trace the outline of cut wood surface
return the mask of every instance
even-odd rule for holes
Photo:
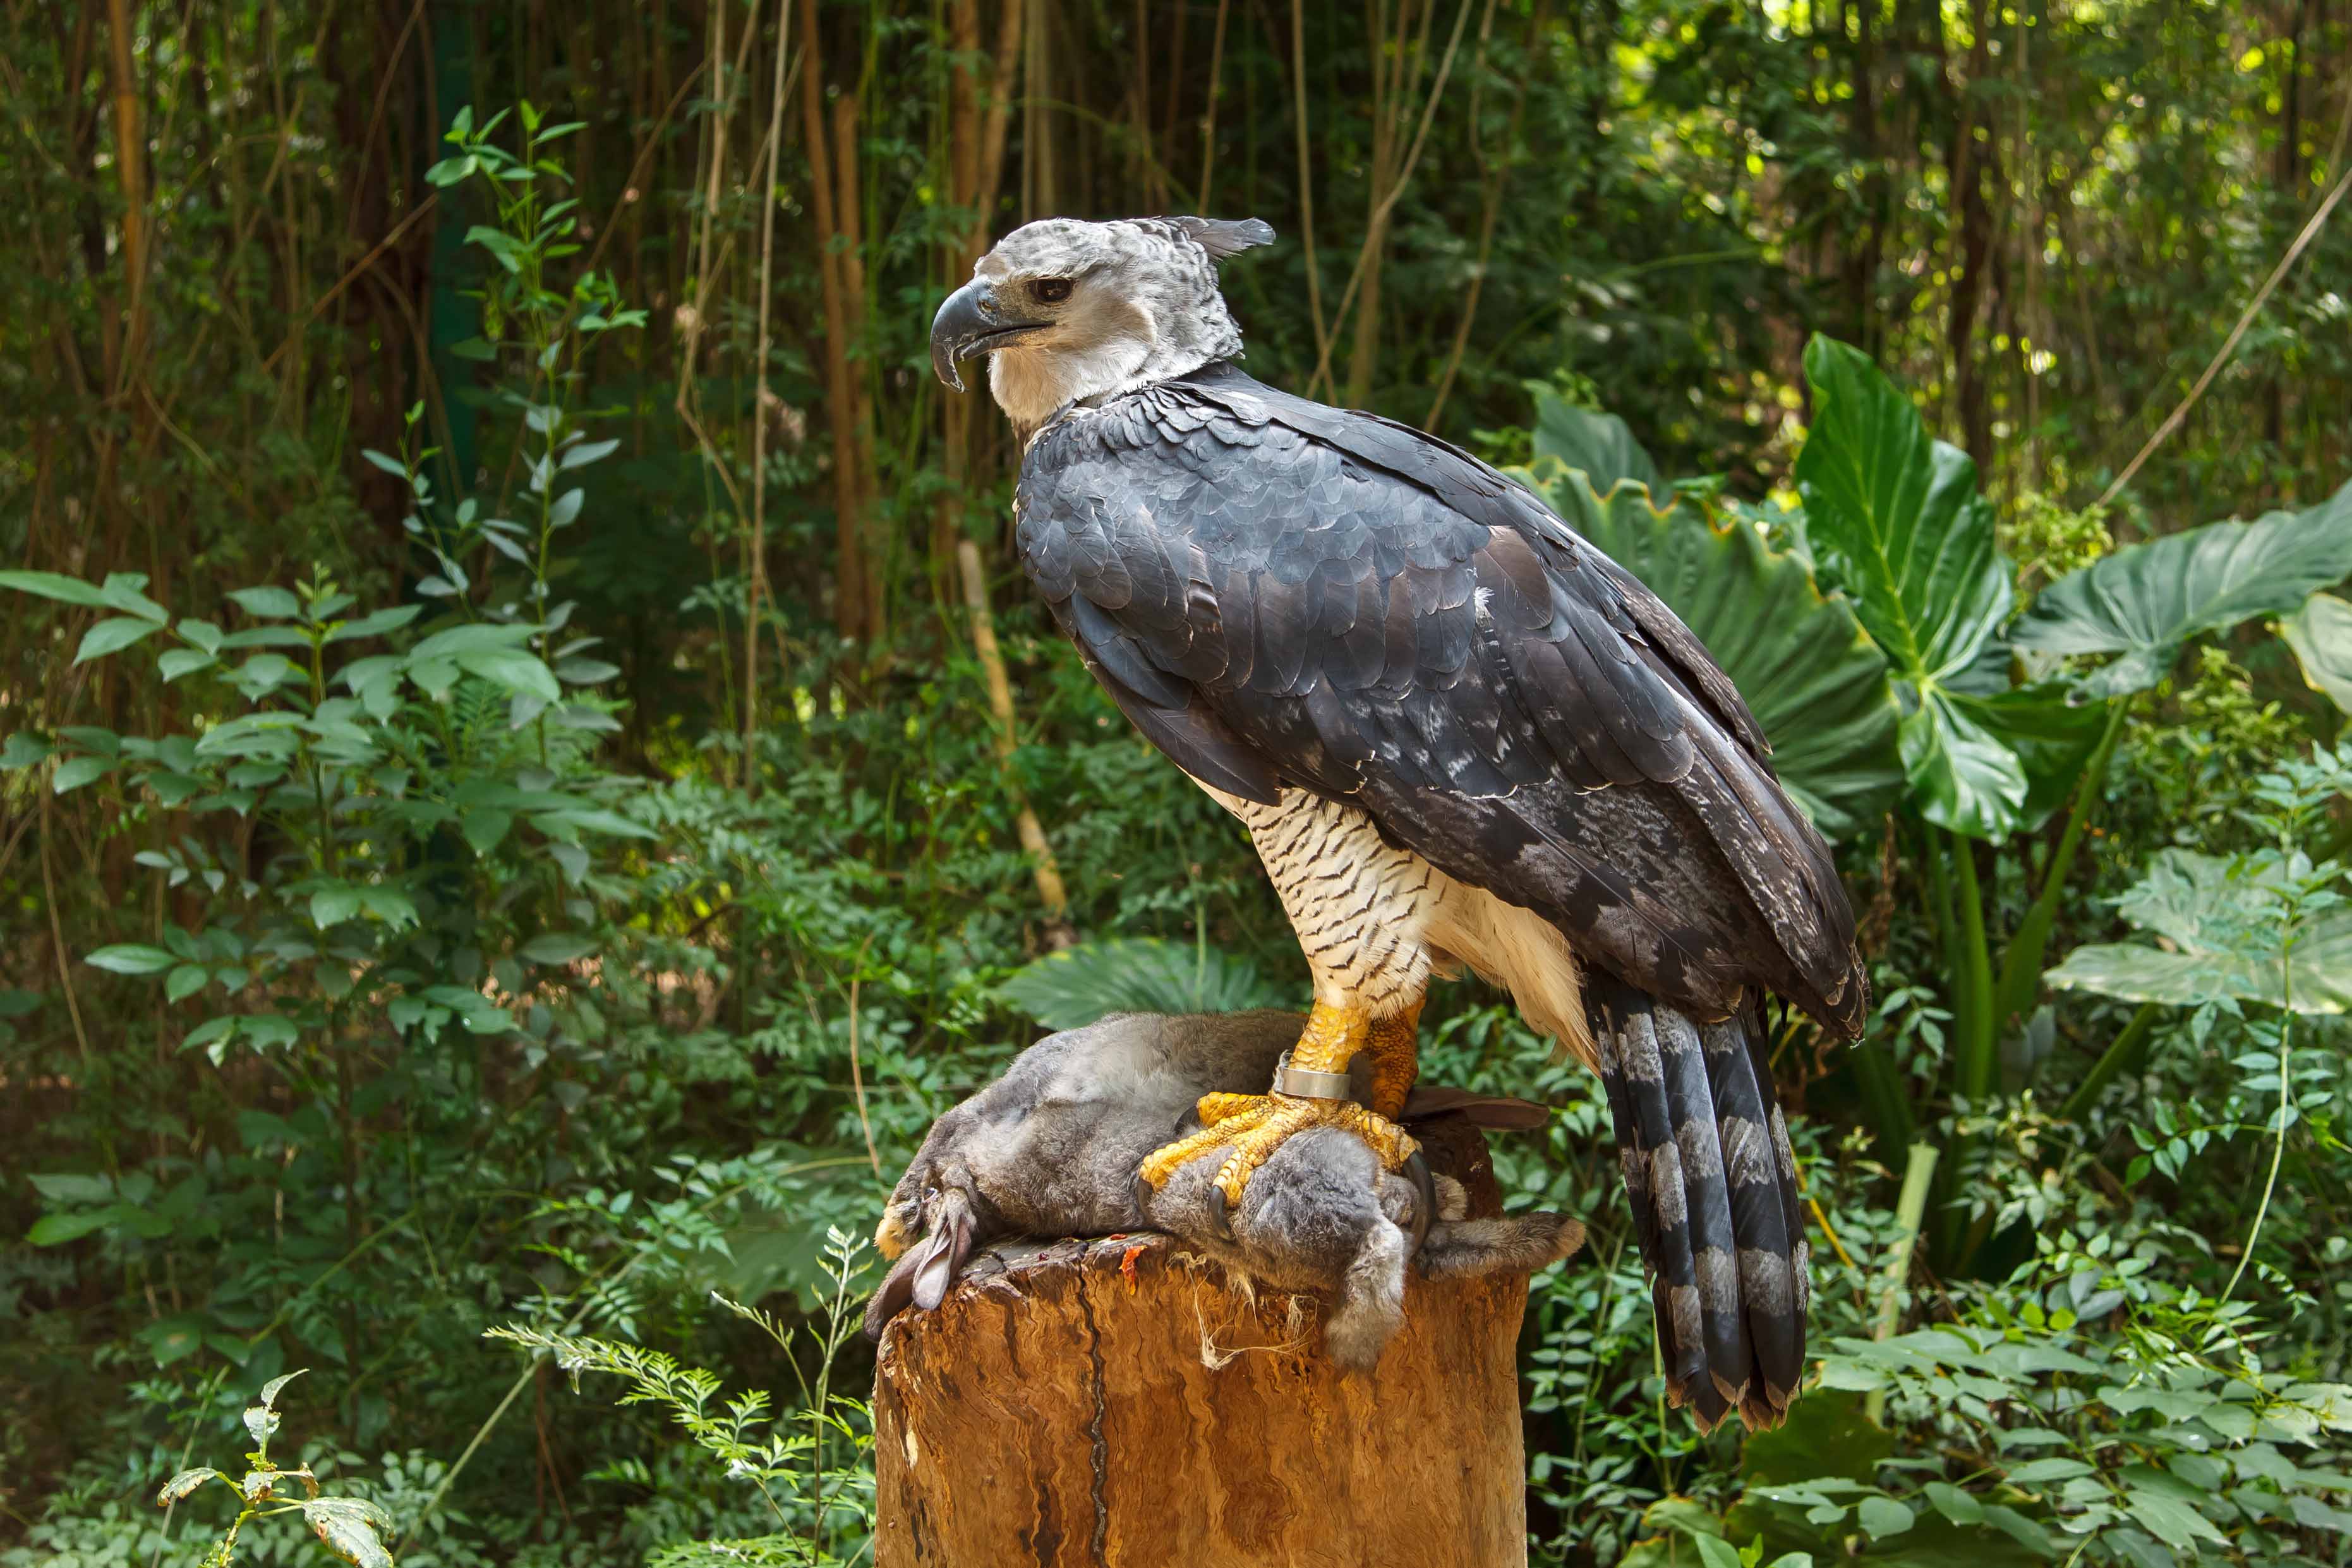
[[[1516,1353],[1527,1281],[1509,1276],[1408,1284],[1405,1324],[1371,1374],[1342,1373],[1323,1352],[1318,1300],[1234,1284],[1217,1264],[1166,1236],[999,1245],[977,1255],[940,1308],[898,1317],[881,1347],[875,1393],[878,1568],[930,1564],[1340,1565],[1505,1564],[1525,1562],[1524,1471]],[[1475,1212],[1494,1212],[1492,1180],[1433,1152],[1433,1164],[1465,1174]]]

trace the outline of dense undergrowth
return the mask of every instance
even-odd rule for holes
[[[857,1242],[927,1124],[1053,1020],[1120,1005],[1295,1002],[1302,968],[1244,837],[1129,731],[1011,581],[992,584],[1018,710],[1009,758],[942,562],[897,579],[887,632],[844,642],[828,586],[780,569],[822,552],[826,465],[774,414],[773,445],[684,447],[667,424],[695,337],[591,256],[566,200],[565,127],[525,112],[463,119],[428,183],[475,216],[477,335],[433,351],[478,379],[471,396],[270,432],[269,460],[311,498],[247,529],[215,520],[178,572],[84,576],[71,550],[11,574],[11,652],[44,695],[7,714],[0,1074],[8,1100],[0,1287],[0,1564],[192,1562],[232,1531],[238,1563],[394,1551],[404,1564],[858,1561],[869,1519]],[[1549,1130],[1497,1142],[1510,1201],[1582,1214],[1589,1251],[1536,1283],[1523,1348],[1533,1548],[1539,1562],[2173,1563],[2345,1562],[2352,1266],[2342,1140],[2348,775],[2341,738],[2352,493],[2315,487],[2327,439],[2252,454],[2225,427],[2161,457],[2111,513],[2033,489],[2096,465],[2051,415],[1990,492],[1864,354],[1817,341],[1800,368],[1675,324],[1703,308],[1611,274],[1557,378],[1520,395],[1499,349],[1475,378],[1484,446],[1677,605],[1755,698],[1790,781],[1838,842],[1879,999],[1869,1039],[1850,1054],[1791,1017],[1774,1047],[1812,1208],[1819,1380],[1782,1434],[1700,1437],[1663,1394],[1598,1094],[1474,984],[1440,988],[1426,1024],[1430,1076],[1548,1100]],[[1779,58],[1762,32],[1664,26],[1660,102],[1696,59]],[[1016,822],[1024,802],[1042,820],[1073,902],[1044,909]],[[1764,70],[1742,78],[1793,145],[1819,101]],[[752,479],[765,474],[771,566],[728,570]],[[1279,364],[1315,358],[1305,321],[1252,282]],[[1745,261],[1693,271],[1717,311],[1757,295]],[[749,377],[691,376],[701,396],[771,419]],[[926,524],[942,471],[910,465],[897,523]],[[1496,287],[1517,299],[1558,284],[1507,244]],[[1671,483],[1606,402],[1674,461],[1732,475]],[[406,521],[393,550],[348,540],[370,509]],[[744,595],[767,671],[745,721]],[[2020,405],[1935,389],[1961,426]],[[1932,356],[1885,327],[1854,333],[1907,369]],[[736,195],[720,222],[751,252],[756,207]],[[1659,389],[1684,377],[1711,389],[1687,417]],[[745,308],[710,328],[740,347],[760,329]],[[2285,331],[2318,386],[2341,366]],[[1655,172],[1627,159],[1610,189],[1648,189]]]

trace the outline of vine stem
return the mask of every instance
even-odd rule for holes
[[[2294,1019],[2292,984],[2292,953],[2294,933],[2292,924],[2281,950],[2282,997],[2279,1051],[2280,1097],[2272,1156],[2262,1195],[2241,1256],[2221,1296],[2222,1302],[2229,1301],[2251,1261],[2278,1182],[2289,1122],[2292,1024]]]

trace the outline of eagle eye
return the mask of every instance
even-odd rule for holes
[[[1057,304],[1067,300],[1074,289],[1074,280],[1068,278],[1047,278],[1034,280],[1029,284],[1029,291],[1038,302],[1045,304]]]

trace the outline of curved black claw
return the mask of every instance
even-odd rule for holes
[[[1427,1234],[1436,1211],[1437,1204],[1433,1177],[1422,1152],[1417,1150],[1405,1161],[1403,1172],[1417,1190],[1409,1255],[1418,1252]]]
[[[1212,1178],[1204,1194],[1207,1217],[1212,1228],[1220,1239],[1228,1243],[1235,1241],[1231,1225],[1228,1203],[1221,1183]]]
[[[1132,1180],[1132,1193],[1139,1219],[1146,1224],[1150,1222],[1151,1198],[1156,1195],[1156,1191],[1139,1168]]]

